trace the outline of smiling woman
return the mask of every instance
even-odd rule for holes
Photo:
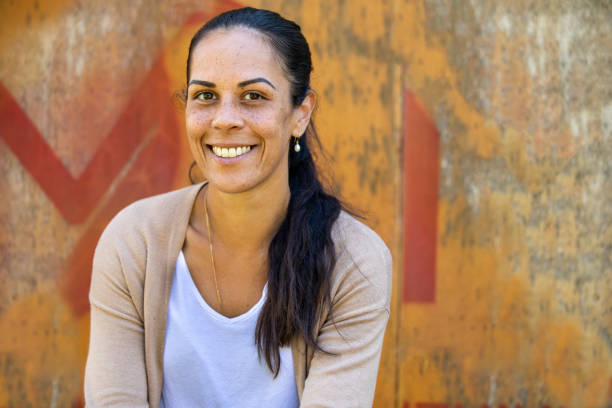
[[[311,59],[309,47],[298,25],[270,11],[245,8],[221,14],[202,27],[192,39],[187,60],[186,133],[194,159],[207,180],[203,183],[136,202],[120,212],[107,227],[96,248],[91,285],[91,332],[85,382],[87,406],[214,407],[364,407],[372,404],[383,337],[389,314],[391,286],[391,259],[388,249],[374,232],[345,212],[337,198],[323,190],[309,146],[318,140],[311,117],[316,101],[310,86]]]

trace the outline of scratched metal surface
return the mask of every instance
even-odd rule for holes
[[[327,164],[343,198],[363,212],[394,254],[394,307],[384,346],[375,407],[535,406],[612,407],[612,187],[611,183],[612,75],[612,5],[604,1],[344,1],[260,0],[240,3],[272,8],[299,22],[311,43],[315,67],[313,86],[320,96],[316,122],[329,156]],[[0,4],[0,172],[0,294],[0,407],[81,406],[82,373],[88,342],[87,292],[91,251],[102,228],[119,208],[138,198],[185,185],[190,157],[184,140],[183,119],[172,94],[183,86],[185,48],[192,33],[206,18],[237,3],[218,1],[69,1],[5,1]]]

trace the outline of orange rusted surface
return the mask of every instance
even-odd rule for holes
[[[310,42],[314,61],[313,86],[320,98],[315,120],[330,159],[324,163],[343,198],[364,214],[395,255],[393,311],[385,340],[375,407],[612,407],[612,206],[611,164],[612,94],[611,74],[612,8],[608,3],[584,0],[557,3],[536,1],[456,2],[449,0],[332,1],[250,0],[239,3],[274,9],[299,23]],[[92,252],[99,233],[118,209],[138,198],[186,185],[190,157],[185,139],[182,109],[173,94],[184,86],[184,66],[189,38],[203,21],[222,10],[237,6],[237,2],[181,0],[164,1],[0,1],[0,196],[0,407],[45,406],[82,407],[82,378],[88,339],[87,293]]]

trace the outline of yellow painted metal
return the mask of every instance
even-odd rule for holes
[[[421,403],[473,406],[556,406],[605,407],[612,403],[612,282],[611,144],[612,110],[610,7],[604,2],[466,2],[409,0],[365,1],[332,1],[248,0],[242,4],[271,8],[299,22],[311,45],[314,61],[313,86],[320,102],[314,119],[330,159],[320,163],[332,174],[341,197],[367,217],[367,221],[387,243],[394,255],[394,290],[392,315],[385,340],[375,403],[376,407],[414,407]],[[74,178],[80,175],[146,73],[159,55],[168,78],[167,97],[183,87],[186,46],[198,22],[185,23],[194,12],[205,16],[227,4],[222,1],[145,2],[138,6],[92,0],[87,2],[1,2],[0,7],[0,79]],[[79,406],[88,329],[88,316],[76,314],[69,298],[60,289],[66,260],[112,198],[112,187],[83,223],[69,224],[8,144],[0,141],[0,249],[0,406]],[[407,91],[415,95],[434,122],[440,137],[440,166],[436,254],[436,295],[433,303],[409,303],[402,298],[403,277],[402,224],[404,166],[402,152],[405,124],[402,102]],[[181,108],[176,104],[176,171],[170,187],[183,187],[191,160],[185,141]],[[139,166],[135,156],[125,166]]]

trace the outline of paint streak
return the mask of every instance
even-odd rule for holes
[[[438,199],[439,151],[439,135],[433,122],[414,94],[408,91],[404,95],[404,238],[403,242],[404,256],[404,275],[403,298],[404,302],[435,302],[436,274],[436,242]]]

